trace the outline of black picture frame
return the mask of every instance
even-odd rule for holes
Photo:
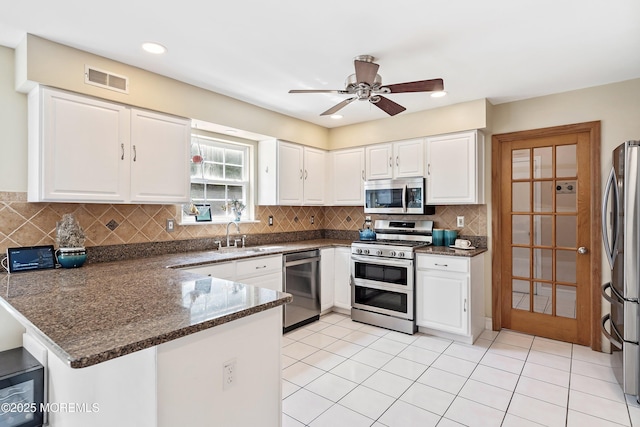
[[[196,215],[195,220],[197,222],[211,222],[212,220],[211,207],[209,204],[195,204],[196,208],[197,208],[199,213]]]

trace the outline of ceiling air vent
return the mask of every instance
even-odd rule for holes
[[[128,93],[128,78],[126,77],[85,65],[85,83],[88,84],[123,93]]]

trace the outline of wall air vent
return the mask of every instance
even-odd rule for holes
[[[123,93],[128,93],[128,78],[126,77],[85,65],[85,83],[88,84]]]

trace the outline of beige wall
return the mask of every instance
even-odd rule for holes
[[[26,95],[16,92],[13,84],[14,68],[14,50],[0,46],[0,191],[27,191],[27,99]]]
[[[52,86],[135,106],[205,121],[275,138],[281,139],[321,148],[328,148],[328,129],[320,126],[265,109],[125,64],[56,43],[28,34],[16,50],[16,67],[18,71],[15,81],[16,88],[22,91],[28,91],[36,83]],[[129,77],[130,89],[128,95],[90,85],[84,84],[84,75],[85,65]]]
[[[487,126],[486,117],[487,102],[482,99],[424,111],[404,114],[379,120],[355,124],[331,129],[329,133],[330,149],[337,149],[383,142],[394,141],[418,137],[441,134],[473,129],[483,129]]]

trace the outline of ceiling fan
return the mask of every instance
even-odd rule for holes
[[[423,80],[389,85],[383,85],[381,77],[377,72],[380,65],[373,62],[375,58],[369,55],[361,55],[354,58],[355,73],[349,76],[346,81],[346,88],[342,90],[290,90],[289,93],[331,93],[355,95],[339,103],[321,114],[321,116],[334,114],[341,109],[355,100],[368,101],[388,114],[393,116],[407,109],[382,95],[387,94],[413,92],[422,92],[443,91],[444,87],[442,79]]]

